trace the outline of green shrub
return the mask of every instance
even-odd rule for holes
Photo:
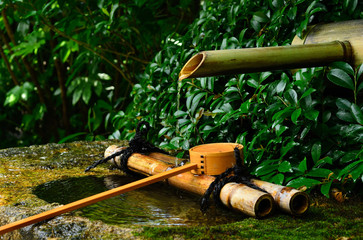
[[[194,19],[199,7],[194,1],[184,0],[176,2],[163,0],[149,1],[142,0],[128,1],[101,0],[95,1],[33,0],[22,0],[12,1],[6,0],[0,2],[0,102],[4,103],[0,109],[0,119],[2,127],[0,131],[1,140],[0,147],[27,145],[63,141],[73,137],[86,135],[87,140],[102,139],[114,130],[109,121],[117,112],[129,103],[128,95],[133,85],[137,83],[136,76],[143,71],[151,59],[161,48],[161,42],[172,32],[179,32]]]
[[[126,110],[118,112],[112,120],[116,131],[110,136],[129,140],[134,134],[133,130],[140,119],[149,121],[153,127],[149,135],[150,141],[164,148],[172,150],[186,150],[195,145],[212,142],[237,142],[244,145],[245,162],[254,174],[264,180],[296,187],[305,186],[309,188],[321,185],[321,192],[328,197],[332,184],[338,184],[348,189],[363,180],[363,108],[361,96],[362,90],[362,66],[355,69],[344,63],[336,63],[328,68],[322,67],[302,69],[293,74],[288,71],[278,71],[193,79],[178,83],[178,75],[182,67],[191,56],[202,50],[211,50],[288,45],[295,35],[301,36],[308,26],[320,22],[328,22],[362,18],[362,3],[357,1],[316,1],[285,1],[281,0],[257,1],[204,1],[199,16],[189,27],[185,35],[174,34],[166,38],[163,48],[146,68],[138,83],[133,87],[131,96],[133,100]],[[331,92],[332,86],[338,92],[342,89],[349,89],[349,96],[338,96]]]

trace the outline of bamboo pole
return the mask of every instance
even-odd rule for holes
[[[0,227],[0,235],[44,220],[49,219],[67,212],[73,211],[75,210],[95,203],[121,194],[130,191],[164,180],[168,178],[197,168],[197,164],[188,164],[183,166],[171,169],[140,180],[106,191],[65,205],[18,221]]]
[[[273,199],[271,195],[248,187],[243,185],[238,185],[237,188],[236,194],[223,189],[226,187],[223,187],[221,192],[225,192],[225,198],[232,197],[235,199],[236,204],[230,204],[226,202],[226,206],[250,216],[257,217],[264,217],[272,212],[274,205]],[[146,175],[150,175],[157,174],[169,168],[174,166],[175,158],[173,157],[158,153],[149,154],[148,156],[135,153],[129,157],[127,166],[131,170]],[[167,179],[168,184],[183,190],[200,195],[203,195],[210,185],[215,179],[215,177],[208,175],[197,175],[190,172],[185,172]],[[105,157],[107,157],[114,153],[123,149],[113,145],[106,149],[105,153]],[[120,157],[116,157],[113,162],[117,167],[120,167]],[[158,157],[163,160],[156,159],[153,157]],[[242,192],[241,189],[245,189]],[[250,196],[246,196],[247,193]]]
[[[260,191],[251,188],[246,185],[238,183],[231,182],[226,184],[221,190],[220,194],[220,198],[223,204],[231,208],[235,209],[242,205],[243,206],[249,206],[244,208],[244,213],[250,216],[254,216],[254,214],[257,210],[261,212],[261,215],[269,214],[271,212],[270,203],[270,199],[266,197],[270,195]]]
[[[264,181],[256,179],[251,179],[251,182],[262,189],[269,193],[273,197],[276,204],[282,211],[289,213],[293,215],[298,216],[302,215],[308,211],[309,207],[309,197],[306,193],[293,188],[271,183]],[[186,159],[181,159],[175,160],[175,157],[160,153],[152,153],[148,156],[161,160],[167,163],[182,162],[186,162]],[[182,188],[186,188],[186,183],[182,182],[178,182],[183,180],[177,177],[172,178],[167,180],[170,181],[173,179],[173,185]],[[203,190],[199,191],[201,192],[196,191],[194,192],[201,195]],[[196,176],[190,176],[190,179],[194,178]],[[225,203],[228,203],[228,200],[224,199]],[[186,176],[186,173],[182,174]],[[205,176],[204,174],[200,176]],[[196,190],[194,187],[192,189]],[[188,182],[192,180],[188,180]]]
[[[352,63],[357,67],[358,65],[363,63],[363,19],[357,19],[359,20],[354,20],[338,22],[319,24],[309,27],[309,29],[302,38],[302,39],[297,36],[296,35],[292,42],[292,45],[303,44],[314,44],[335,41],[349,41],[352,49],[352,54],[353,58],[351,63]]]
[[[251,179],[251,182],[262,189],[271,194],[279,208],[284,211],[293,215],[299,216],[303,214],[308,210],[309,206],[309,198],[307,194],[296,189],[271,183],[260,180],[255,179]]]
[[[257,48],[236,49],[209,51],[203,51],[193,56],[183,67],[179,75],[179,80],[190,78],[214,76],[221,75],[245,73],[257,72],[282,69],[292,69],[296,68],[320,66],[326,65],[335,61],[341,61],[352,62],[352,50],[349,41],[332,41],[334,42],[303,45],[285,46]]]

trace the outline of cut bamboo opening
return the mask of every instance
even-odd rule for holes
[[[308,210],[309,206],[309,198],[307,194],[298,190],[293,188],[271,183],[256,179],[252,179],[251,182],[262,189],[271,194],[279,208],[284,211],[293,215],[299,216],[303,214]]]

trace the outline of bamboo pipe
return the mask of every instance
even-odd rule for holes
[[[256,211],[256,207],[260,209],[259,211],[268,213],[271,211],[269,205],[269,199],[262,197],[267,194],[262,192],[251,188],[243,184],[231,182],[226,184],[221,190],[220,194],[220,198],[223,204],[233,209],[237,208],[242,205],[250,206],[250,208],[245,209],[246,214],[251,216]]]
[[[315,44],[319,43],[335,41],[335,40],[342,41],[349,41],[352,49],[352,62],[356,67],[363,62],[363,18],[358,20],[354,20],[338,22],[321,24],[314,25],[309,27],[302,39],[297,36],[296,35],[292,42],[292,45],[303,44]]]
[[[45,212],[20,220],[0,227],[0,235],[44,220],[49,219],[67,212],[69,212],[95,203],[121,194],[130,191],[158,182],[187,171],[190,171],[197,168],[197,164],[188,164],[183,166],[171,169],[165,171],[143,179],[121,186],[104,192],[79,200]]]
[[[296,216],[300,216],[307,212],[309,208],[309,196],[305,193],[293,188],[271,183],[256,179],[252,179],[251,182],[262,189],[271,194],[274,199],[275,203],[279,206],[280,209],[286,212]],[[161,159],[166,162],[172,163],[175,159],[175,157],[159,153],[153,153],[149,155],[157,159]],[[226,204],[229,201],[225,200]]]
[[[233,205],[228,203],[226,206],[250,216],[257,217],[264,217],[271,213],[274,205],[272,195],[244,186],[238,186],[237,188],[249,189],[248,192],[248,201],[246,201],[246,193],[242,191],[234,192],[230,194],[238,203]],[[156,174],[169,168],[174,166],[174,164],[166,163],[167,160],[175,161],[175,157],[166,157],[166,155],[155,154],[153,153],[148,156],[135,153],[128,158],[128,168],[133,171],[146,175],[151,175]],[[195,175],[190,172],[185,172],[168,179],[167,182],[173,186],[186,191],[200,195],[203,195],[210,185],[215,179],[215,177],[207,175]],[[117,151],[123,149],[113,145],[106,149],[105,153],[105,157],[109,156]],[[116,166],[120,167],[120,157],[116,157],[113,162]],[[164,162],[150,156],[158,156],[164,159]],[[224,191],[224,186],[221,191]]]
[[[257,48],[236,49],[209,51],[203,51],[193,56],[183,67],[179,75],[179,80],[190,78],[204,77],[222,75],[245,73],[257,72],[282,69],[290,69],[308,67],[321,66],[326,65],[335,61],[341,61],[352,62],[352,49],[349,41],[333,41],[333,42],[313,44],[304,45],[284,46]]]
[[[284,211],[293,215],[298,216],[302,215],[308,210],[309,206],[309,199],[308,195],[304,192],[299,191],[296,189],[271,183],[260,180],[255,179],[251,179],[251,182],[262,189],[271,194],[279,208]]]

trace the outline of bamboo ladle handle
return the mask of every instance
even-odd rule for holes
[[[79,200],[48,211],[17,221],[0,227],[0,235],[4,234],[9,232],[44,220],[49,219],[67,212],[69,212],[95,203],[121,194],[130,191],[158,182],[179,174],[185,172],[193,170],[197,168],[197,164],[186,164],[186,165],[169,170],[146,178],[124,185],[101,193]]]

